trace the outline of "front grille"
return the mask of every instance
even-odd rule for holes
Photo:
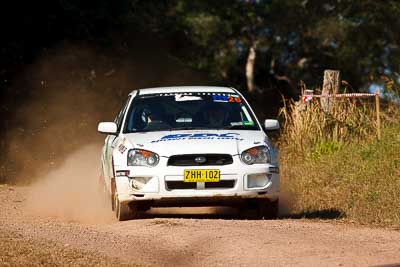
[[[183,155],[175,155],[170,157],[168,161],[167,165],[172,166],[209,166],[214,165],[212,166],[228,165],[233,163],[233,159],[231,155],[227,154],[187,154]],[[204,158],[205,160],[204,162],[200,162],[196,161],[196,158]]]
[[[222,180],[218,182],[206,182],[205,185],[205,189],[225,189],[234,188],[235,184],[235,180]],[[188,189],[196,189],[196,183],[179,181],[167,181],[166,184],[167,190]]]

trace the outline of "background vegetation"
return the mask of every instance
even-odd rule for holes
[[[313,101],[300,110],[295,104],[290,104],[282,110],[282,114],[285,118],[285,128],[280,140],[283,187],[289,199],[291,212],[309,216],[317,213],[318,217],[335,218],[343,218],[365,224],[400,225],[400,214],[398,210],[400,203],[400,156],[397,151],[400,147],[400,125],[398,107],[394,108],[387,106],[383,117],[384,127],[381,141],[377,139],[376,126],[374,119],[376,114],[372,103],[349,100],[342,100],[335,103],[334,107],[327,113],[321,112],[319,101]]]
[[[0,48],[0,147],[0,182],[26,182],[39,173],[56,167],[68,153],[86,143],[101,142],[101,137],[95,133],[96,123],[101,120],[112,120],[128,92],[135,88],[168,85],[208,84],[233,86],[241,90],[255,107],[260,119],[277,116],[281,107],[287,104],[281,118],[286,122],[281,140],[282,170],[286,185],[295,201],[292,207],[299,212],[328,209],[335,209],[344,215],[359,221],[383,223],[400,221],[398,213],[392,211],[399,207],[398,196],[399,158],[397,154],[399,141],[398,117],[393,110],[386,109],[384,134],[381,142],[375,139],[374,111],[369,104],[340,103],[334,113],[322,114],[318,104],[313,104],[304,112],[297,112],[286,100],[296,100],[304,83],[314,88],[321,86],[323,69],[339,69],[343,77],[342,88],[348,92],[365,91],[372,87],[383,88],[388,99],[395,102],[399,89],[400,41],[400,2],[396,0],[379,1],[369,0],[206,0],[199,1],[179,0],[61,0],[25,1],[1,1],[0,8],[0,30],[2,37]]]
[[[107,47],[119,37],[119,42],[134,40],[140,40],[142,36],[152,35],[167,41],[169,45],[162,42],[158,44],[160,49],[184,64],[203,71],[215,82],[234,84],[245,89],[246,83],[245,65],[251,48],[255,49],[256,56],[254,69],[255,87],[263,91],[281,89],[278,82],[287,81],[292,90],[301,80],[313,86],[321,82],[322,71],[327,68],[340,69],[348,82],[357,90],[366,86],[372,81],[381,82],[381,74],[397,77],[400,60],[400,53],[398,45],[400,23],[398,19],[400,12],[400,3],[394,0],[384,1],[362,0],[328,0],[324,1],[312,0],[248,0],[194,1],[176,0],[168,1],[120,0],[110,1],[104,0],[88,1],[66,0],[53,1],[47,0],[38,2],[16,1],[3,1],[0,7],[1,31],[3,35],[0,54],[0,71],[3,93],[9,86],[16,74],[47,50],[64,41],[88,41],[91,45]],[[115,32],[128,32],[129,35],[115,37]]]

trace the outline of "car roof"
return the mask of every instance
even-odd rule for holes
[[[207,86],[175,86],[171,87],[158,87],[150,88],[138,89],[134,90],[129,94],[132,95],[135,91],[139,91],[139,95],[157,94],[160,93],[180,93],[189,92],[187,93],[193,92],[191,93],[198,92],[210,92],[231,93],[236,93],[235,89],[229,87]]]

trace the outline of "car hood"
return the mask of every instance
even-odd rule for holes
[[[232,130],[193,130],[189,131],[163,131],[140,133],[133,133],[125,134],[126,139],[136,148],[148,150],[158,153],[159,155],[168,157],[172,155],[183,154],[198,154],[213,153],[237,155],[249,148],[260,145],[267,145],[267,139],[265,134],[261,131],[254,131],[242,130],[238,131]]]

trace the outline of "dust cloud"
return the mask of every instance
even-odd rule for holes
[[[12,86],[13,93],[6,102],[12,114],[7,118],[7,131],[0,133],[1,139],[6,145],[0,159],[0,183],[4,182],[14,184],[33,185],[28,208],[32,213],[59,217],[68,220],[90,222],[107,221],[112,214],[110,210],[104,208],[103,198],[99,195],[97,185],[100,167],[101,146],[104,142],[104,135],[97,133],[97,124],[101,121],[112,121],[129,94],[134,89],[157,86],[204,84],[204,77],[171,59],[166,52],[169,49],[159,49],[166,44],[141,35],[137,38],[130,36],[116,36],[114,44],[110,44],[106,47],[99,47],[94,44],[65,42],[43,52],[41,56],[23,70]]]
[[[7,144],[0,158],[0,182],[29,185],[37,179],[58,168],[69,155],[86,144],[103,143],[104,137],[97,132],[98,121],[113,121],[117,113],[131,91],[140,88],[157,86],[202,84],[202,76],[170,58],[164,49],[160,49],[164,44],[141,36],[140,40],[133,37],[118,36],[116,43],[105,47],[99,47],[93,44],[83,43],[70,43],[66,42],[48,50],[22,72],[13,84],[11,89],[19,93],[7,102],[13,114],[7,118],[8,124],[7,130],[0,134],[1,140]]]
[[[68,221],[74,221],[86,223],[103,223],[112,222],[114,217],[109,204],[103,194],[102,188],[99,182],[100,166],[99,156],[101,147],[97,145],[87,145],[79,150],[70,154],[61,166],[51,171],[31,186],[29,195],[27,199],[27,209],[31,214],[44,216],[55,217]]]
[[[279,198],[279,217],[290,217],[293,212],[294,208],[294,204],[295,204],[293,196],[287,191],[285,187],[281,190]],[[282,189],[282,184],[281,187]]]

